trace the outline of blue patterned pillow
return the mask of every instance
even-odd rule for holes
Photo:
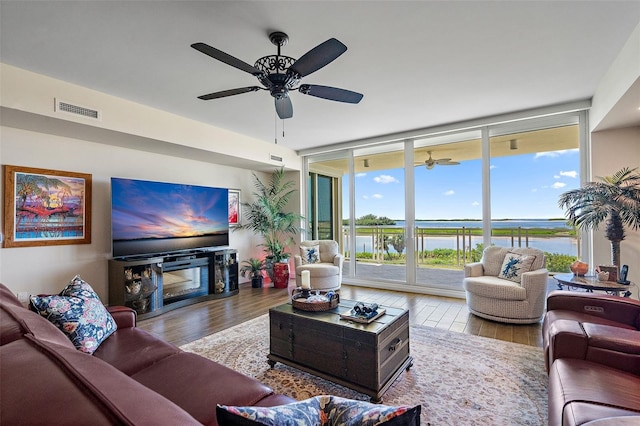
[[[320,262],[319,255],[319,245],[314,245],[312,246],[301,246],[300,248],[301,254],[302,264],[312,264]]]
[[[411,426],[420,424],[420,418],[421,406],[401,406],[395,407],[342,398],[334,396],[324,395],[285,405],[270,407],[243,407],[218,405],[216,409],[218,424],[241,426],[265,425],[270,426],[297,426],[301,425],[310,426],[337,425],[346,426],[372,426],[376,425],[399,426]]]
[[[520,284],[522,274],[531,270],[532,265],[535,260],[536,256],[517,254],[519,253],[508,252],[502,264],[500,272],[498,276],[500,278],[510,280]]]
[[[92,354],[106,338],[116,331],[117,327],[113,318],[88,283],[76,276],[70,283],[59,295],[43,296],[30,296],[30,308],[54,324],[67,335],[76,348],[85,353]]]

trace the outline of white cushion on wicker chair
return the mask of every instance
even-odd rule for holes
[[[517,283],[507,280],[490,276],[481,276],[467,281],[467,285],[466,290],[476,295],[504,300],[526,300],[526,290]]]
[[[301,287],[301,273],[306,270],[310,272],[310,284],[313,289],[328,290],[337,290],[341,287],[343,260],[343,256],[339,252],[339,248],[337,242],[333,240],[310,240],[301,242],[300,247],[304,247],[319,246],[319,262],[315,263],[303,263],[301,255],[294,256],[296,279],[297,286]]]
[[[463,284],[466,294],[467,304],[471,313],[481,317],[501,322],[512,323],[536,323],[543,317],[548,276],[544,254],[541,250],[532,248],[509,248],[493,246],[484,249],[482,261],[465,265],[465,276]],[[505,257],[510,252],[535,257],[530,271],[522,273],[520,283],[498,277]]]

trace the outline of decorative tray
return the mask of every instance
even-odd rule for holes
[[[349,310],[345,312],[340,314],[341,319],[352,321],[365,324],[369,324],[379,318],[386,313],[386,309],[379,309],[371,314],[367,315],[360,314],[352,310]]]
[[[315,311],[315,312],[331,310],[338,306],[339,302],[339,294],[332,291],[314,290],[312,289],[308,290],[304,290],[300,288],[295,288],[292,293],[292,304],[294,308],[306,311]]]

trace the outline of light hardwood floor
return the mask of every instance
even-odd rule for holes
[[[340,291],[341,298],[376,303],[383,305],[410,309],[410,325],[420,325],[439,328],[542,348],[541,323],[529,325],[518,325],[504,324],[482,319],[469,313],[464,300],[451,298],[343,285]],[[272,307],[289,301],[288,290],[269,287],[254,289],[246,283],[241,285],[239,294],[226,298],[204,302],[170,311],[156,317],[138,321],[138,326],[178,346],[182,345],[264,314]]]

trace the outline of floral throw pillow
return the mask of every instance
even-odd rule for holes
[[[114,320],[90,285],[77,276],[58,295],[44,296],[30,296],[30,308],[51,322],[67,335],[76,348],[85,353],[92,354],[106,338],[116,331],[117,327]]]
[[[530,271],[536,256],[518,254],[512,252],[508,252],[503,261],[498,277],[520,283],[522,274]]]
[[[398,426],[411,426],[420,424],[420,418],[421,406],[399,406],[395,407],[327,395],[323,395],[285,405],[270,407],[243,407],[218,405],[216,409],[217,419],[220,424],[239,426],[263,425],[270,426],[296,426],[300,425],[313,426],[340,425],[345,426],[371,426],[375,425]]]
[[[319,262],[319,245],[315,245],[311,246],[304,246],[300,247],[301,253],[302,264],[313,264]]]

